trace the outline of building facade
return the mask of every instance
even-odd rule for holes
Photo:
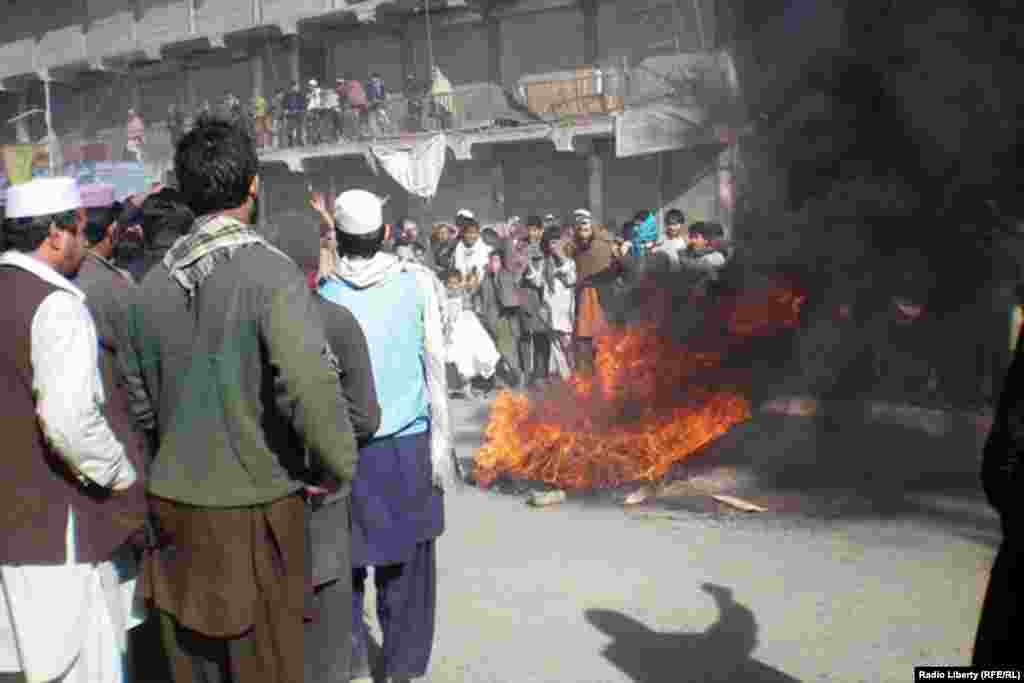
[[[600,221],[616,227],[640,209],[683,208],[692,218],[729,220],[728,164],[736,159],[729,139],[707,134],[711,123],[699,90],[711,63],[720,73],[724,42],[718,31],[719,3],[713,0],[381,0],[57,0],[48,3],[9,1],[0,35],[0,113],[5,121],[32,108],[46,109],[47,92],[60,162],[106,155],[117,161],[124,150],[127,109],[139,111],[147,125],[144,160],[152,176],[161,177],[172,165],[172,152],[165,121],[171,103],[190,113],[232,91],[244,102],[312,78],[331,83],[339,76],[364,80],[375,71],[397,93],[408,74],[426,80],[434,63],[454,85],[455,113],[446,137],[448,152],[437,193],[429,202],[414,197],[371,160],[369,141],[261,151],[263,213],[271,218],[307,207],[308,188],[336,193],[356,185],[389,197],[388,219],[410,214],[424,223],[450,219],[459,207],[474,209],[483,223],[504,221],[507,216],[551,213],[566,216],[576,207],[589,207]],[[635,112],[664,99],[684,102],[702,126],[702,134],[684,142],[655,145],[650,153],[622,157],[622,136],[643,134],[644,120],[629,128]],[[0,131],[0,143],[46,137],[45,116],[28,116]],[[377,138],[372,144],[398,149],[435,132]],[[403,112],[402,96],[393,94],[393,112]]]

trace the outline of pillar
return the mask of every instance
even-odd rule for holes
[[[16,139],[19,144],[27,144],[31,142],[30,125],[30,117],[26,117],[19,118],[15,124],[16,134]],[[25,112],[29,109],[29,98],[27,90],[23,89],[18,91],[17,96],[17,113],[21,114]]]
[[[141,111],[141,88],[139,78],[134,69],[130,68],[129,71],[128,81],[129,85],[129,99],[132,108],[139,112]]]
[[[598,25],[597,19],[598,11],[598,2],[595,0],[580,0],[580,6],[583,13],[584,61],[587,64],[596,64],[599,58],[600,53],[599,48]]]
[[[194,71],[195,67],[189,64],[184,64],[182,69],[183,81],[183,94],[185,111],[187,116],[191,116],[195,114],[198,109],[200,104],[197,97]]]
[[[409,74],[413,74],[418,78],[424,75],[416,72],[416,60],[413,48],[413,26],[411,18],[407,17],[403,19],[400,30],[400,56],[402,72],[402,81],[401,85],[404,90],[405,84],[405,80]]]
[[[484,21],[486,26],[488,45],[488,52],[489,82],[497,84],[503,84],[502,67],[503,54],[499,20],[495,13],[495,2],[490,2],[485,10]]]
[[[604,222],[604,160],[597,145],[592,142],[585,149],[586,158],[588,207],[591,212],[596,223]]]
[[[292,35],[285,38],[286,52],[287,52],[290,82],[288,85],[289,89],[292,83],[301,83],[300,44],[298,35]]]
[[[250,55],[250,60],[252,79],[252,96],[264,96],[265,90],[265,68],[266,56],[264,50],[258,49],[256,52]]]

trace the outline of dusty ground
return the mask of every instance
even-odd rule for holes
[[[608,496],[571,497],[561,507],[528,508],[520,496],[470,489],[448,500],[449,529],[439,543],[441,608],[430,682],[527,682],[836,681],[908,681],[915,665],[967,663],[985,580],[998,537],[996,519],[982,501],[977,483],[978,438],[966,424],[940,437],[902,427],[850,424],[832,431],[817,420],[761,415],[688,465],[703,487],[729,488],[770,508],[768,514],[743,514],[720,505],[686,484],[669,485],[659,498],[634,508],[617,507]],[[460,452],[468,456],[479,442],[487,405],[458,403]]]
[[[439,605],[437,638],[429,679],[432,683],[674,683],[716,681],[766,683],[833,681],[842,683],[911,681],[914,666],[967,664],[988,568],[999,537],[996,519],[983,502],[977,482],[979,438],[967,420],[954,421],[942,435],[893,425],[860,423],[848,414],[839,428],[820,420],[760,413],[673,472],[674,480],[641,506],[623,508],[611,494],[572,496],[563,505],[538,509],[524,505],[524,494],[469,488],[447,499],[448,530],[439,542]],[[469,459],[480,442],[489,407],[483,402],[455,401],[459,455]],[[768,508],[767,513],[745,514],[714,502],[708,492],[737,493]]]

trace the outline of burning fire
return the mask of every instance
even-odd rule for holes
[[[776,279],[768,289],[724,299],[711,313],[716,324],[706,325],[706,333],[686,341],[676,339],[670,330],[654,321],[613,330],[596,340],[595,373],[591,376],[573,375],[566,384],[551,386],[540,397],[502,391],[495,400],[484,444],[474,457],[478,483],[487,486],[503,473],[572,489],[613,486],[629,482],[652,481],[664,477],[671,467],[752,415],[742,388],[743,378],[722,366],[723,356],[750,337],[769,335],[796,324],[803,299],[786,283]],[[658,301],[668,311],[672,303],[654,296],[648,301]]]

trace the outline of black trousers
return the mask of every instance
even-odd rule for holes
[[[522,368],[524,373],[529,372],[529,376],[532,380],[547,379],[550,373],[551,340],[548,333],[530,333],[524,331],[519,340],[519,348]]]
[[[238,665],[241,660],[253,658],[258,645],[252,631],[241,637],[229,640],[211,638],[182,626],[169,613],[158,611],[163,644],[169,660],[173,680],[179,683],[239,683],[242,677]]]
[[[1024,544],[1011,537],[1004,537],[992,568],[976,636],[972,665],[982,667],[1024,667],[1024,651],[1021,647],[1021,634],[1024,630],[1024,603],[1021,583],[1024,579]]]

